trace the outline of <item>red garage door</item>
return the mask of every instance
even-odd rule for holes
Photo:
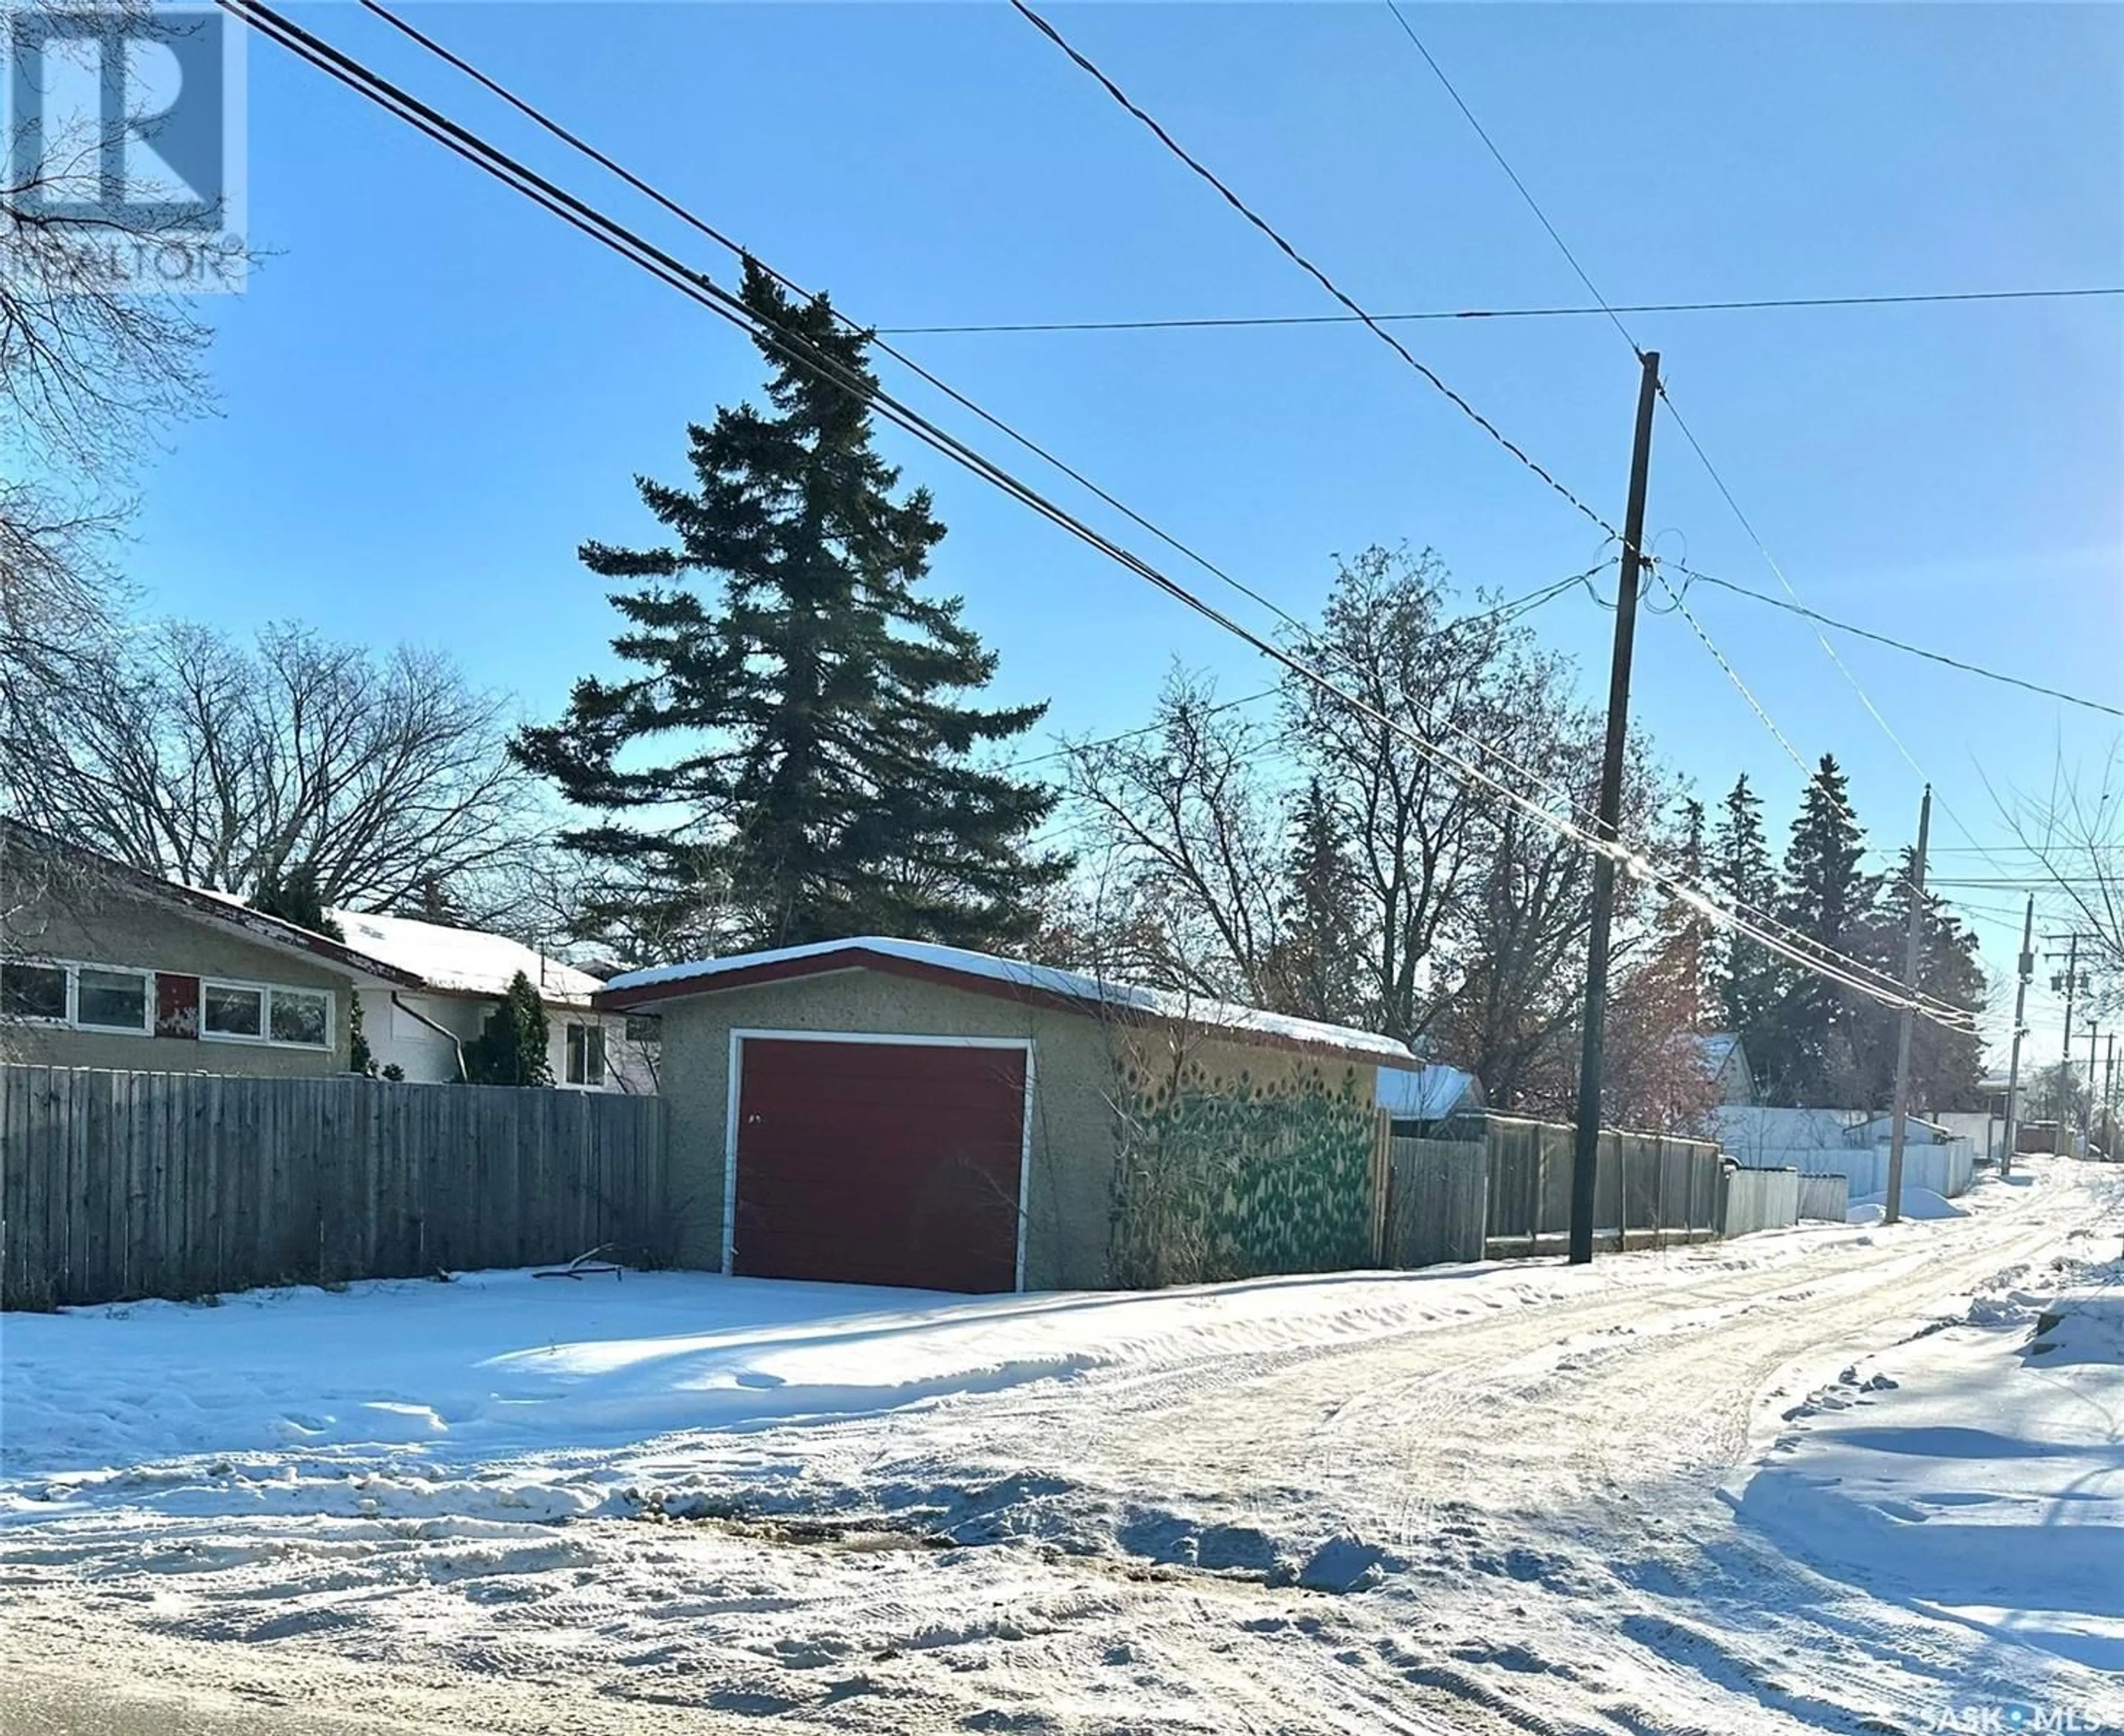
[[[979,1292],[1014,1289],[1027,1067],[1024,1049],[745,1038],[740,1041],[732,1268],[738,1274]]]

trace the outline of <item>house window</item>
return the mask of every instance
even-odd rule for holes
[[[320,1047],[330,1045],[329,996],[323,992],[275,987],[270,992],[270,1028],[275,1042]]]
[[[144,973],[85,965],[77,968],[74,1023],[82,1027],[143,1033],[150,1030],[151,998],[148,976]]]
[[[601,1025],[571,1023],[566,1026],[566,1081],[568,1085],[602,1088],[605,1081],[605,1031]]]
[[[264,989],[225,983],[207,983],[202,988],[202,1030],[207,1036],[256,1039],[264,1036]]]
[[[68,1018],[68,972],[64,966],[9,960],[0,963],[0,1017],[63,1023]]]

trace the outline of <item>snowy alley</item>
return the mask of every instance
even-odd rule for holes
[[[2005,1708],[2039,1708],[2082,1730],[2124,1720],[2124,1171],[2039,1158],[2015,1184],[1985,1183],[1938,1221],[1803,1229],[1572,1268],[1515,1264],[1276,1279],[1150,1294],[959,1297],[655,1273],[567,1283],[513,1273],[7,1316],[0,1405],[0,1626],[9,1655],[50,1675],[82,1671],[193,1696],[362,1711],[425,1729],[969,1729],[1040,1731],[1929,1731]]]

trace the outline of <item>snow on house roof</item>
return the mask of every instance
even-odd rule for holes
[[[1123,1010],[1162,1020],[1197,1025],[1295,1046],[1332,1049],[1407,1069],[1415,1059],[1404,1044],[1376,1034],[957,948],[886,937],[863,936],[660,967],[621,974],[603,987],[613,1006],[737,985],[737,982],[800,976],[818,969],[911,967],[913,974],[941,973],[1096,1006]]]
[[[1396,1118],[1418,1120],[1440,1120],[1464,1110],[1479,1110],[1482,1100],[1480,1085],[1471,1072],[1449,1066],[1433,1064],[1413,1071],[1383,1069],[1377,1078],[1376,1104]]]
[[[584,1006],[602,984],[598,978],[504,936],[400,917],[335,908],[327,913],[343,931],[347,945],[420,977],[429,988],[438,992],[500,997],[518,971],[526,975],[547,1003]]]
[[[1739,1035],[1733,1033],[1718,1033],[1701,1036],[1699,1040],[1703,1061],[1708,1069],[1714,1075],[1722,1070],[1740,1043]]]

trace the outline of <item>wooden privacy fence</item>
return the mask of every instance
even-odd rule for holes
[[[1392,1142],[1384,1253],[1389,1264],[1407,1265],[1561,1250],[1569,1231],[1574,1135],[1569,1126],[1496,1115],[1472,1115],[1440,1123],[1396,1122]],[[1638,1247],[1709,1239],[1718,1233],[1722,1194],[1721,1159],[1715,1143],[1609,1130],[1600,1135],[1595,1175],[1595,1239],[1608,1246]]]
[[[346,1076],[275,1079],[0,1065],[0,1307],[36,1307],[153,1296],[186,1297],[263,1284],[317,1283],[559,1261],[602,1244],[632,1260],[662,1252],[666,1150],[660,1098],[548,1089],[385,1082]]]
[[[1801,1173],[1799,1180],[1797,1212],[1798,1219],[1842,1222],[1847,1220],[1849,1209],[1849,1183],[1844,1175]]]
[[[1397,1133],[1389,1141],[1384,1262],[1396,1268],[1482,1260],[1485,1255],[1488,1171],[1486,1144],[1481,1140],[1431,1139]]]
[[[1801,1172],[1791,1168],[1739,1168],[1728,1175],[1721,1221],[1721,1234],[1729,1236],[1795,1225],[1800,1217]]]

